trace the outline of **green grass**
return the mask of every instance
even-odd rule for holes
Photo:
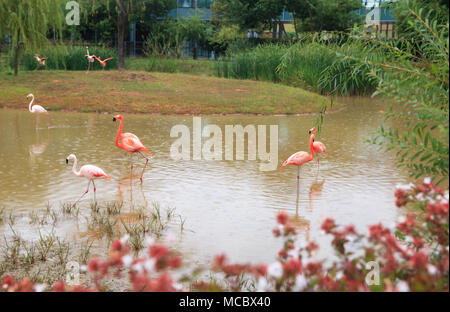
[[[213,76],[215,73],[215,61],[204,59],[199,59],[195,60],[191,59],[184,59],[152,57],[148,57],[144,58],[140,57],[134,58],[127,58],[125,64],[125,68],[129,70],[139,71],[142,70],[150,72],[180,73],[184,73],[196,75],[200,75]]]
[[[85,112],[116,112],[139,113],[181,114],[231,114],[235,113],[256,114],[289,114],[316,113],[329,98],[301,89],[279,84],[246,80],[227,79],[194,75],[138,72],[100,71],[87,73],[78,71],[44,71],[21,72],[18,77],[0,73],[0,107],[27,109],[28,103],[25,97],[28,93],[35,93],[36,103],[55,110],[63,110]],[[338,102],[334,107],[339,108]]]

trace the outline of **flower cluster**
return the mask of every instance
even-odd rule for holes
[[[373,290],[392,291],[448,291],[449,257],[448,235],[449,223],[449,206],[448,193],[434,186],[428,178],[420,184],[399,187],[395,193],[395,201],[398,207],[407,206],[408,214],[399,222],[393,231],[382,224],[371,225],[367,235],[357,232],[354,226],[338,226],[333,219],[326,219],[321,227],[325,234],[333,236],[331,243],[336,252],[336,260],[329,264],[319,260],[314,260],[314,256],[319,246],[312,241],[296,246],[296,229],[290,222],[286,212],[280,212],[276,217],[277,225],[273,230],[274,236],[283,240],[283,245],[277,256],[276,261],[271,264],[247,264],[231,263],[225,254],[215,256],[210,270],[223,277],[221,282],[197,280],[197,273],[176,283],[170,272],[181,269],[182,258],[163,245],[150,242],[147,254],[140,258],[132,258],[127,242],[127,237],[113,242],[108,258],[104,260],[96,258],[90,260],[87,267],[94,280],[94,285],[90,287],[80,286],[68,286],[62,281],[56,282],[50,290],[57,291],[103,291],[102,280],[108,277],[118,277],[125,271],[129,274],[130,291],[181,291],[189,287],[194,290],[222,290],[241,291],[246,290],[269,291],[369,291]],[[17,281],[11,276],[5,276],[1,282],[0,291],[42,291],[46,289],[45,285],[36,284],[27,279]],[[373,263],[379,267],[379,271],[370,271]],[[184,289],[181,282],[190,282]]]

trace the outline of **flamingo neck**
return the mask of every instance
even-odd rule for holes
[[[72,169],[73,174],[77,176],[81,176],[81,175],[80,171],[78,171],[76,170],[77,166],[77,158],[75,157]]]
[[[311,161],[314,157],[314,141],[316,134],[317,133],[313,133],[310,138],[310,151],[311,149],[310,159]]]
[[[29,104],[29,111],[32,112],[32,105],[34,101],[34,95],[32,95],[32,99],[30,103]]]
[[[119,139],[122,133],[123,119],[120,119],[120,123],[116,138],[116,143],[115,141],[116,146],[120,147],[121,144],[119,143]]]

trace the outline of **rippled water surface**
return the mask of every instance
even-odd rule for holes
[[[395,221],[400,213],[392,201],[395,184],[408,182],[407,173],[396,167],[393,156],[364,141],[383,122],[382,105],[373,100],[355,98],[349,101],[346,108],[340,112],[328,114],[319,140],[327,145],[328,155],[320,158],[320,173],[314,161],[302,167],[299,204],[297,208],[296,167],[289,166],[281,171],[260,171],[258,161],[216,161],[194,160],[175,161],[170,158],[170,147],[175,139],[170,137],[170,130],[174,125],[183,124],[192,129],[192,116],[161,116],[125,115],[124,131],[136,134],[153,154],[145,173],[143,187],[139,186],[138,177],[144,161],[135,155],[135,176],[130,180],[129,155],[114,145],[118,124],[112,121],[112,115],[104,114],[51,112],[51,129],[43,128],[35,131],[35,116],[25,110],[0,110],[0,187],[1,207],[26,213],[34,209],[45,209],[47,203],[53,205],[76,200],[86,188],[87,181],[72,174],[70,165],[65,165],[65,158],[71,153],[77,154],[79,165],[94,164],[104,169],[112,177],[112,182],[97,181],[97,199],[101,201],[122,200],[126,205],[156,202],[165,207],[173,207],[186,220],[182,235],[173,226],[177,248],[195,262],[206,263],[216,254],[226,251],[234,261],[272,261],[281,244],[271,233],[276,213],[283,209],[288,212],[301,233],[300,239],[313,239],[321,243],[328,242],[328,238],[321,233],[320,224],[327,217],[333,217],[340,224],[354,223],[363,232],[369,224],[381,222],[389,224]],[[279,165],[295,151],[308,150],[308,129],[312,127],[314,116],[202,116],[202,124],[216,124],[224,130],[224,125],[279,125]],[[58,231],[77,236],[77,227],[65,223]],[[93,196],[90,192],[80,205],[81,209],[88,209]],[[325,257],[332,251],[324,246],[321,252]],[[24,223],[21,230],[26,232],[28,226]]]

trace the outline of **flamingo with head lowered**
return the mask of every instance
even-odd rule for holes
[[[132,157],[133,153],[138,153],[146,159],[146,162],[141,174],[140,179],[142,185],[143,181],[143,176],[144,172],[149,160],[151,154],[148,150],[143,144],[137,136],[131,133],[122,133],[123,120],[123,116],[119,115],[115,115],[112,121],[120,120],[120,123],[115,142],[116,146],[130,153],[130,157],[131,165],[130,170],[132,175],[133,166]],[[148,157],[141,152],[144,151],[149,157]]]
[[[318,169],[319,171],[319,154],[323,153],[325,155],[327,154],[325,145],[322,142],[313,140],[313,142],[314,152],[315,152],[317,156],[317,161]],[[309,134],[310,134],[316,131],[316,128],[314,127],[309,130]]]
[[[48,111],[46,109],[39,105],[32,105],[34,101],[34,95],[30,93],[30,94],[27,95],[27,99],[31,98],[31,102],[29,104],[29,111],[36,114],[36,129],[38,129],[39,121],[39,115],[42,114],[46,114],[48,117],[48,129],[50,126],[50,119]]]
[[[314,157],[314,146],[313,146],[315,135],[316,137],[316,131],[315,128],[313,132],[310,131],[311,136],[310,137],[310,146],[311,154],[308,153],[304,151],[300,151],[290,156],[283,164],[280,169],[280,171],[287,165],[294,165],[298,167],[297,182],[297,196],[298,196],[300,184],[300,167],[306,163],[311,161]]]
[[[95,59],[99,62],[103,69],[103,71],[106,65],[106,62],[113,59],[112,57],[106,59],[102,61],[100,58],[94,55]]]
[[[81,167],[79,171],[77,171],[77,159],[74,154],[70,154],[66,159],[66,163],[68,164],[70,159],[74,161],[72,169],[73,174],[79,177],[84,177],[89,180],[88,184],[87,189],[77,201],[73,204],[73,208],[89,191],[90,183],[92,182],[94,189],[94,202],[96,202],[96,189],[94,181],[95,179],[104,178],[111,182],[110,177],[100,168],[96,166],[92,165],[85,165]]]

